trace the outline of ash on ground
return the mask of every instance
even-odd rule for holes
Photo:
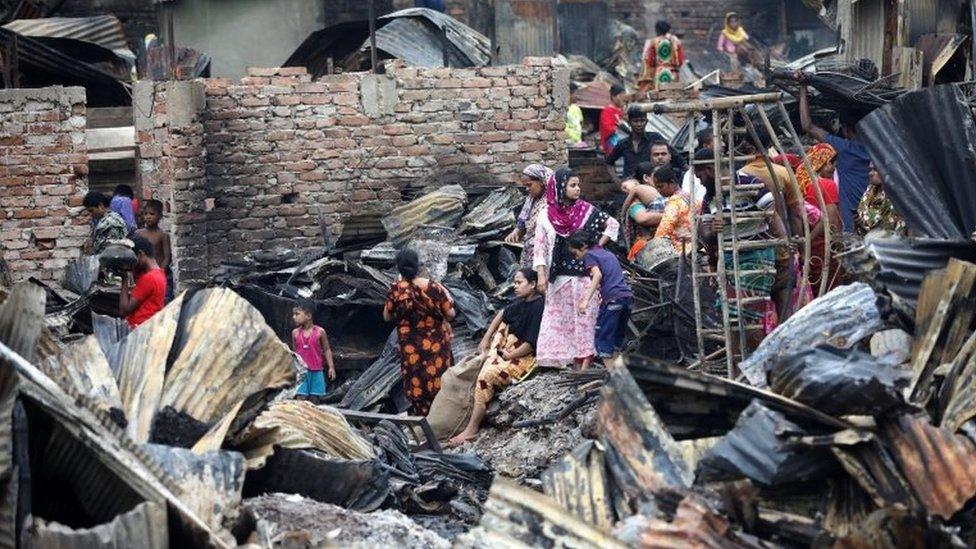
[[[439,535],[419,525],[406,515],[394,510],[381,510],[368,513],[362,513],[295,495],[279,494],[270,494],[243,501],[245,510],[256,522],[255,536],[259,539],[247,540],[265,546],[297,548],[327,546],[372,549],[379,547],[409,547],[439,549],[447,549],[452,545]]]
[[[591,403],[581,407],[562,419],[538,427],[514,428],[512,423],[543,418],[552,413],[557,413],[575,400],[579,395],[578,391],[557,382],[568,379],[568,373],[560,370],[540,369],[524,382],[507,387],[498,393],[490,404],[480,433],[474,441],[463,444],[454,451],[476,453],[491,465],[496,474],[532,485],[548,467],[589,437],[596,404]]]

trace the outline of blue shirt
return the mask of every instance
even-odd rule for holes
[[[626,281],[621,267],[616,257],[610,252],[601,247],[593,247],[587,251],[583,260],[584,266],[588,272],[594,265],[599,268],[602,276],[600,284],[600,293],[603,303],[625,299],[633,296],[632,291]]]
[[[868,186],[868,175],[871,159],[865,147],[858,142],[845,139],[828,133],[825,137],[825,141],[834,148],[837,153],[836,161],[839,178],[840,210],[845,231],[854,231],[854,216],[858,205]]]
[[[111,200],[109,209],[120,215],[123,219],[126,225],[127,231],[130,232],[136,229],[137,225],[133,211],[131,198],[122,196],[114,196]]]

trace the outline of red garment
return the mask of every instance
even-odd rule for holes
[[[623,110],[612,103],[604,107],[600,115],[599,125],[600,141],[601,148],[605,154],[610,154],[614,147],[609,142],[610,137],[613,136],[616,131],[618,123],[623,114]]]
[[[155,268],[137,276],[135,284],[131,294],[131,299],[139,303],[136,309],[126,319],[131,329],[135,328],[146,321],[163,308],[166,291],[166,278],[164,270],[160,268]]]
[[[321,344],[321,334],[325,331],[321,327],[313,325],[310,333],[306,335],[302,327],[296,328],[293,332],[293,347],[296,353],[301,357],[309,371],[323,371],[323,354]]]
[[[836,204],[840,204],[838,184],[832,179],[820,177],[818,182],[825,205]],[[807,189],[805,195],[805,200],[810,204],[819,207],[819,204],[814,187],[811,184]]]
[[[140,202],[138,198],[132,198],[131,201],[132,214],[138,218],[139,211],[140,207]]]

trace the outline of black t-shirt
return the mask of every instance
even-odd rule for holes
[[[503,320],[509,327],[511,333],[517,337],[520,342],[532,344],[533,352],[536,348],[544,308],[545,298],[537,296],[529,302],[521,298],[517,298],[503,310]]]

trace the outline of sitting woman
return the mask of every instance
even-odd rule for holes
[[[514,274],[514,288],[517,297],[511,304],[497,314],[485,334],[477,349],[485,358],[475,385],[474,404],[470,419],[465,429],[449,441],[453,446],[475,438],[485,414],[487,405],[496,391],[529,374],[536,367],[535,348],[539,334],[545,301],[537,289],[537,273],[531,269],[523,268]]]
[[[652,237],[663,217],[664,207],[664,199],[654,185],[653,176],[655,166],[649,162],[643,162],[637,166],[634,178],[621,182],[621,190],[628,194],[623,206],[621,217],[625,224],[625,234],[630,247],[628,254],[628,260],[633,261]]]

